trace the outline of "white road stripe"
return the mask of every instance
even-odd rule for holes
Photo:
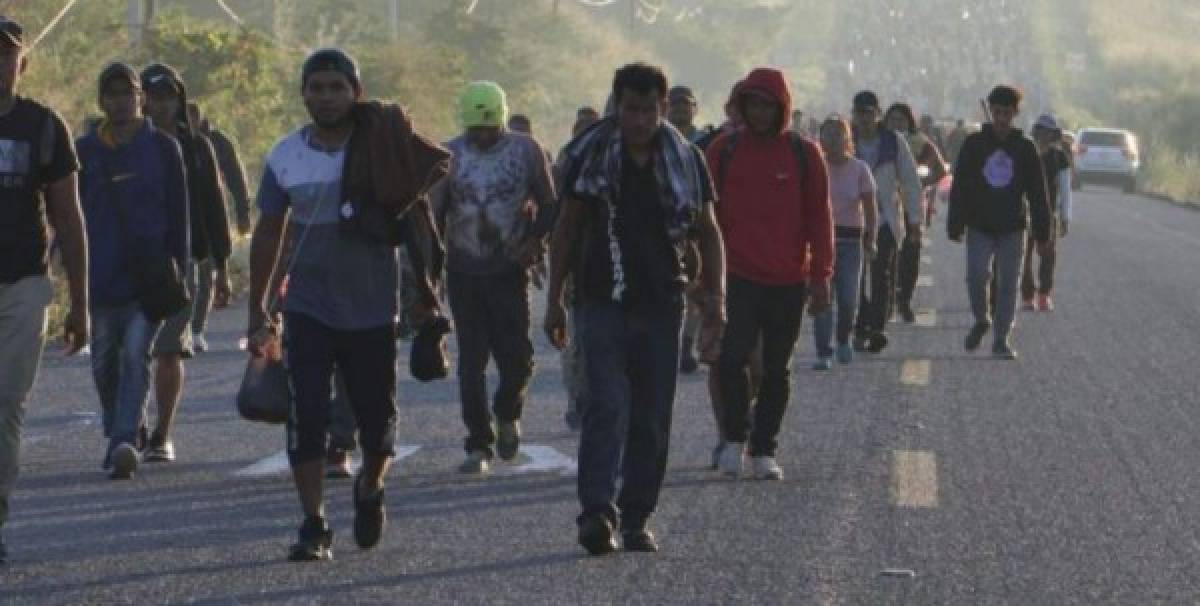
[[[234,475],[240,477],[261,477],[283,475],[291,470],[286,451],[280,451],[237,471]],[[416,453],[422,447],[415,445],[396,445],[396,456],[393,462],[398,462]],[[361,457],[352,457],[351,465],[352,473],[357,473],[361,463]]]
[[[891,493],[892,501],[895,506],[902,507],[927,508],[938,507],[939,498],[936,455],[930,451],[893,450]]]
[[[937,311],[934,309],[925,309],[916,311],[916,318],[915,325],[922,327],[935,327],[937,323]]]
[[[918,276],[916,284],[919,287],[931,287],[934,285],[933,276],[927,274]]]
[[[559,472],[564,476],[574,476],[577,472],[577,461],[549,446],[529,444],[520,446],[517,465],[499,465],[492,467],[493,475],[516,475],[529,473],[550,472]]]
[[[930,360],[924,359],[919,360],[913,359],[904,361],[900,374],[900,381],[902,385],[914,387],[920,387],[929,385],[931,373],[931,364]]]
[[[923,255],[921,258],[921,261],[923,264],[930,265],[934,262],[931,256],[927,255]]]

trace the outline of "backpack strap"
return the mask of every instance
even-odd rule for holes
[[[729,136],[720,149],[718,157],[716,180],[716,186],[718,199],[721,196],[728,168],[740,135],[740,131],[734,130]]]

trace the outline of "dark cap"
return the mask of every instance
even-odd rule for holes
[[[16,22],[5,16],[0,15],[0,39],[1,39],[16,47],[24,47],[24,33],[22,27]]]
[[[881,108],[879,100],[876,94],[871,91],[862,91],[855,95],[853,99],[853,107],[856,109],[879,109]]]
[[[186,96],[182,79],[175,69],[165,64],[157,63],[144,68],[140,76],[141,85],[147,94],[162,92],[170,92],[182,98]]]
[[[696,98],[692,90],[686,86],[676,86],[671,88],[668,94],[669,102],[673,103],[677,101],[687,101],[694,104],[696,103]]]
[[[139,76],[133,68],[127,64],[120,62],[114,62],[107,65],[101,72],[97,80],[97,84],[98,92],[102,94],[105,87],[109,82],[115,79],[119,79],[127,81],[135,88],[141,88]]]
[[[305,85],[309,77],[314,73],[322,71],[335,71],[344,74],[356,89],[361,88],[359,71],[354,59],[341,49],[331,48],[325,48],[313,52],[303,63],[301,86]]]

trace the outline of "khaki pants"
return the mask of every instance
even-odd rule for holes
[[[52,287],[46,276],[31,276],[10,284],[0,284],[0,528],[7,521],[8,499],[16,479],[18,470],[21,430],[26,402],[36,376],[45,339],[46,309],[52,294]]]

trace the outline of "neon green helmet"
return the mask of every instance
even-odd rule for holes
[[[508,112],[506,93],[497,83],[489,81],[477,81],[467,85],[460,97],[460,119],[464,128],[481,127],[502,127],[506,124]]]

